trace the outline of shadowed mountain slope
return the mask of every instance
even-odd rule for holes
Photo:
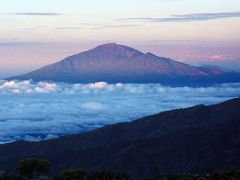
[[[55,173],[65,169],[74,168],[80,168],[88,170],[105,170],[130,174],[134,179],[139,180],[164,173],[205,172],[212,172],[218,170],[223,170],[233,168],[240,168],[240,97],[217,105],[206,106],[200,105],[189,108],[169,111],[150,116],[128,123],[122,123],[101,128],[91,132],[68,136],[41,142],[24,142],[22,141],[8,144],[0,145],[0,169],[12,171],[16,171],[15,167],[18,161],[27,157],[36,157],[45,159],[50,162],[51,172]]]

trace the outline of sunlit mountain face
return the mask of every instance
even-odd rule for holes
[[[36,81],[44,81],[42,80],[75,83],[90,83],[102,81],[112,83],[116,83],[120,82],[125,83],[160,83],[174,86],[179,85],[204,85],[228,82],[240,82],[240,73],[226,72],[216,68],[206,67],[197,67],[186,64],[167,58],[157,56],[151,53],[143,53],[135,49],[125,46],[112,43],[99,45],[95,48],[66,58],[56,63],[44,67],[26,74],[9,78],[10,79],[20,79],[25,80],[32,79]]]
[[[222,84],[206,87],[176,87],[164,86],[160,84],[121,84],[123,83],[110,84],[103,82],[84,84],[74,84],[50,82],[18,81],[1,81],[0,84],[0,143],[4,143],[19,140],[39,141],[46,139],[56,138],[63,135],[70,134],[74,134],[88,131],[111,124],[134,120],[138,118],[168,110],[188,107],[199,104],[214,104],[231,98],[240,96],[240,83],[226,84]]]

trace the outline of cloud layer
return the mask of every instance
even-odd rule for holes
[[[62,15],[62,14],[50,12],[15,12],[13,13],[9,13],[6,15],[10,15],[25,16],[57,16]]]
[[[16,46],[28,46],[43,45],[48,43],[45,42],[34,42],[20,41],[0,41],[0,47]]]
[[[170,16],[172,17],[164,18],[150,18],[146,17],[140,18],[132,18],[118,19],[121,21],[137,21],[154,22],[188,22],[201,21],[205,21],[218,19],[229,18],[240,17],[240,12],[230,12],[226,13],[197,13],[193,14],[175,15]]]
[[[240,96],[240,84],[223,84],[211,87],[202,87],[198,88],[182,87],[175,88],[163,86],[159,84],[108,84],[104,82],[100,82],[91,84],[68,84],[62,83],[40,82],[36,83],[31,81],[0,81],[0,143],[4,143],[24,139],[24,140],[37,141],[57,137],[61,135],[77,133],[94,129],[109,124],[126,121],[130,121],[144,116],[172,109],[188,107],[199,104],[211,104],[220,102],[231,98]]]

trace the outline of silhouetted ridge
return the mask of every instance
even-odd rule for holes
[[[233,168],[236,169],[240,168],[240,98],[236,98],[219,104],[208,106],[200,105],[188,108],[169,111],[150,116],[128,123],[121,123],[101,128],[91,132],[68,136],[42,142],[17,142],[9,144],[0,145],[0,169],[13,171],[14,173],[17,162],[27,157],[35,157],[48,160],[52,167],[51,172],[55,173],[65,169],[78,169],[95,170],[99,171],[104,170],[129,174],[136,180],[142,180],[148,177],[162,174],[189,173],[205,173],[219,171]]]

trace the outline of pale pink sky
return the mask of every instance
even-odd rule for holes
[[[38,0],[34,1],[30,0],[11,0],[1,2],[0,11],[0,78],[12,75],[23,73],[60,60],[67,56],[92,48],[100,44],[110,42],[114,42],[132,47],[140,50],[144,52],[152,52],[160,56],[169,57],[181,61],[193,64],[198,64],[208,62],[218,64],[222,64],[217,62],[230,61],[234,68],[233,62],[240,60],[240,38],[239,34],[240,24],[240,0],[203,0],[199,1],[187,0],[96,0],[91,0],[87,1],[83,0],[64,0],[60,1],[56,0]]]
[[[99,42],[71,43],[68,42],[64,43],[41,43],[21,45],[15,44],[17,45],[5,46],[0,46],[0,58],[1,56],[0,65],[0,77],[5,77],[18,74],[24,73],[38,68],[45,65],[59,61],[68,56],[93,48],[101,43]],[[137,49],[144,52],[151,52],[157,55],[165,57],[169,57],[176,60],[195,65],[201,64],[199,62],[206,64],[209,62],[209,64],[219,64],[220,61],[230,61],[230,62],[239,60],[240,64],[240,54],[239,50],[240,44],[227,44],[206,42],[184,41],[174,41],[170,42],[166,41],[155,41],[151,42],[118,42],[116,43],[127,45]],[[239,65],[234,66],[234,63],[232,66],[236,69],[240,69]],[[111,41],[107,41],[103,43],[107,43]]]

